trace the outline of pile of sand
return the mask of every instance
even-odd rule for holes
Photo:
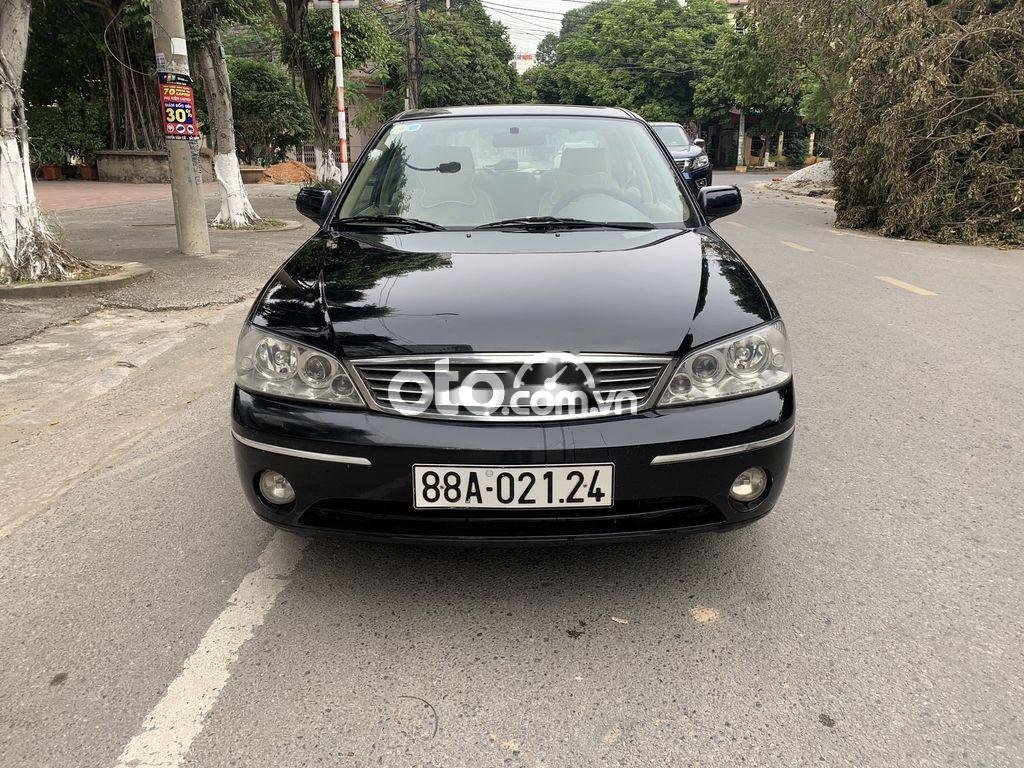
[[[781,191],[811,196],[822,196],[831,197],[833,192],[833,177],[831,167],[831,162],[826,160],[802,168],[778,181],[774,181],[768,185],[769,188]]]
[[[308,183],[315,180],[315,174],[313,170],[304,164],[296,161],[287,161],[266,167],[263,177],[258,183],[274,184],[285,183]]]

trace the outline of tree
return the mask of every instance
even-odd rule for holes
[[[30,170],[28,130],[25,103],[21,88],[28,45],[31,0],[4,0],[0,5],[0,284],[20,280],[65,279],[84,267],[84,263],[71,255],[60,246],[44,221],[35,196]]]
[[[161,151],[164,147],[158,92],[154,85],[153,46],[148,4],[148,0],[82,0],[86,5],[92,7],[98,14],[97,25],[93,30],[93,40],[99,40],[105,53],[104,60],[106,91],[110,131],[110,148],[118,149]],[[67,10],[68,16],[76,13],[74,0],[66,0],[70,5]]]
[[[240,158],[247,163],[269,164],[283,160],[286,149],[299,146],[311,136],[312,128],[308,107],[304,96],[290,80],[280,64],[263,59],[245,59],[228,57],[228,65],[232,87],[232,101],[236,146]]]
[[[880,24],[881,10],[893,0],[750,0],[749,17],[755,21],[762,34],[760,49],[763,55],[784,69],[797,65],[811,99],[813,121],[822,124],[836,100],[848,88],[850,64],[858,57],[864,36]]]
[[[420,99],[422,107],[435,107],[474,104],[510,103],[516,100],[516,74],[509,62],[515,54],[504,26],[490,19],[478,0],[471,0],[454,4],[450,13],[430,8],[420,15],[423,41],[423,68]]]
[[[545,49],[545,57],[554,63],[536,65],[524,75],[523,89],[528,97],[545,102],[622,106],[634,110],[649,120],[682,120],[692,115],[695,84],[717,67],[715,42],[730,29],[724,6],[714,0],[690,0],[684,7],[674,0],[602,0],[565,13],[557,45],[551,50],[550,40]]]
[[[736,107],[759,118],[759,128],[765,136],[764,157],[768,159],[773,137],[781,130],[787,129],[795,124],[802,95],[800,78],[792,63],[785,65],[765,53],[765,36],[763,30],[755,23],[741,15],[737,20],[736,28],[718,39],[716,57],[720,62],[720,66],[697,83],[694,96],[695,102],[694,115],[700,121],[711,121],[719,119]]]
[[[265,0],[282,33],[284,58],[292,70],[301,80],[312,119],[317,178],[323,181],[340,180],[341,176],[334,154],[335,138],[331,132],[332,117],[335,113],[334,66],[331,17],[327,12],[310,12],[307,0]],[[373,62],[379,71],[385,71],[389,63],[398,57],[399,49],[378,14],[371,8],[343,12],[341,21],[345,70],[351,73]]]
[[[553,33],[549,33],[539,42],[535,55],[535,60],[537,64],[551,64],[555,63],[557,55],[557,45],[559,41],[559,36]]]
[[[214,153],[213,166],[220,193],[221,207],[213,222],[214,226],[242,228],[251,226],[260,220],[249,200],[242,181],[235,143],[235,132],[229,71],[220,38],[220,25],[226,21],[245,21],[246,6],[234,0],[184,0],[183,11],[189,26],[189,38],[193,45],[193,56],[198,65],[206,102],[210,144]]]

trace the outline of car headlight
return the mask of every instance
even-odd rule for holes
[[[248,325],[240,336],[236,353],[236,385],[245,390],[293,399],[348,406],[365,406],[352,378],[341,363],[334,357],[322,351],[288,340]]]
[[[680,405],[750,394],[780,386],[792,378],[792,362],[784,324],[779,320],[695,351],[682,360],[670,379],[659,401],[659,406]]]
[[[709,166],[710,162],[708,157],[706,154],[702,154],[692,159],[691,166],[691,170],[696,170],[704,168]]]

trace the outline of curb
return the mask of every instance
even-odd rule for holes
[[[35,283],[22,285],[0,287],[0,298],[5,299],[30,298],[58,298],[99,293],[112,289],[122,287],[152,273],[153,269],[136,262],[130,262],[116,265],[124,268],[116,274],[76,281]],[[99,264],[111,264],[111,262],[95,261]]]
[[[243,234],[257,234],[259,235],[272,233],[292,231],[298,229],[302,226],[302,222],[295,220],[278,219],[283,223],[283,226],[274,228],[262,229],[246,229],[242,228],[238,229],[215,227],[211,225],[209,227],[210,233]]]

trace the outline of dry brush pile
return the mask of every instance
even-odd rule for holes
[[[833,165],[837,190],[837,225],[853,227],[876,227],[889,236],[1024,247],[1024,0],[953,0],[930,6],[922,0],[897,0],[882,11],[850,69],[850,88],[838,99],[832,122],[835,128]]]

